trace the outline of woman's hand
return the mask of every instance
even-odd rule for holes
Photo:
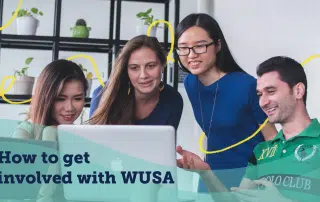
[[[180,146],[177,146],[176,150],[182,157],[182,158],[177,160],[177,165],[179,168],[197,170],[201,171],[206,170],[211,170],[210,166],[205,162],[197,155],[189,151],[185,150]]]

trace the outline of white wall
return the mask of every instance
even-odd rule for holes
[[[291,0],[270,0],[266,1],[246,0],[236,1],[238,0],[226,0],[220,1],[216,0],[214,3],[214,16],[219,23],[233,54],[243,69],[256,77],[255,71],[258,64],[271,57],[281,55],[292,57],[301,63],[311,55],[320,53],[320,31],[318,19],[320,18],[319,8],[320,6],[320,1],[314,0],[307,1]],[[320,83],[318,78],[320,59],[315,59],[308,63],[305,67],[308,80],[308,94],[307,107],[311,116],[318,118],[320,117],[320,109],[318,105],[320,98],[317,87]]]

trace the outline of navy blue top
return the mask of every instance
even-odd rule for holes
[[[188,96],[192,105],[194,114],[197,122],[205,133],[208,139],[208,151],[218,150],[223,149],[236,143],[250,136],[259,128],[259,124],[263,123],[267,117],[259,105],[259,98],[256,93],[256,79],[252,76],[243,72],[235,72],[224,75],[218,82],[218,87],[215,106],[209,135],[209,128],[214,100],[217,85],[217,81],[208,86],[204,86],[199,80],[197,76],[190,74],[185,78],[184,83]],[[206,161],[213,170],[232,169],[234,173],[232,177],[225,171],[219,171],[224,174],[220,176],[227,187],[234,186],[239,186],[246,166],[255,146],[265,139],[261,132],[248,141],[231,149],[219,153],[211,154],[207,154]],[[201,101],[203,118],[203,123],[202,121],[199,97],[199,92]],[[234,169],[236,168],[244,168],[242,169]]]
[[[182,97],[179,92],[169,85],[164,84],[164,89],[160,92],[160,96],[159,101],[154,109],[149,116],[141,120],[138,120],[134,123],[137,125],[172,125],[176,131],[179,125],[182,113],[183,107],[183,101]],[[89,117],[91,117],[98,106],[99,102],[101,98],[101,91],[103,87],[100,86],[94,90],[93,95],[91,101]]]

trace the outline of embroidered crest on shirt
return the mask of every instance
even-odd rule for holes
[[[306,146],[302,144],[298,146],[295,150],[295,158],[299,161],[304,161],[309,159],[313,157],[317,151],[319,149],[314,145],[310,146]]]
[[[277,149],[278,145],[273,145],[275,146],[269,147],[267,148],[262,150],[262,153],[258,159],[258,160],[262,160],[266,158],[272,158],[274,156]]]

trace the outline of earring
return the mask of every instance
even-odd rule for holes
[[[128,91],[128,95],[129,95],[131,90],[130,85],[130,81],[128,84],[129,86]]]
[[[164,87],[164,83],[161,81],[159,85],[159,88],[160,92],[163,91]]]

